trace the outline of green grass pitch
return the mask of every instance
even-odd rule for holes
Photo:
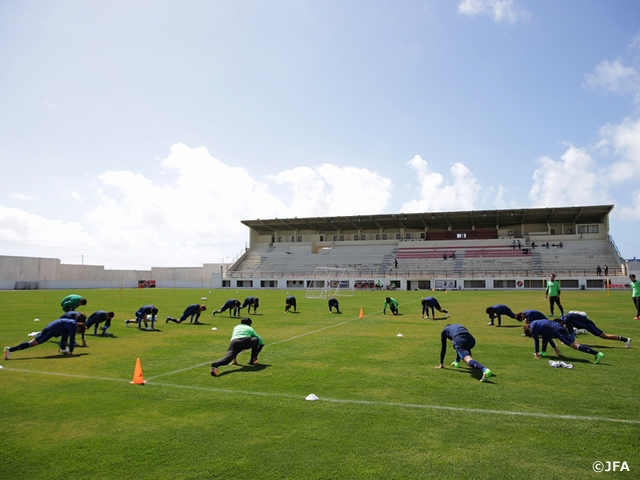
[[[565,360],[574,364],[574,370],[549,368],[546,360],[533,358],[533,340],[521,337],[521,324],[506,317],[502,328],[488,327],[485,307],[500,302],[515,310],[536,309],[549,313],[542,291],[390,292],[400,303],[401,316],[382,315],[384,292],[356,292],[354,298],[341,298],[342,315],[329,314],[326,301],[305,299],[304,291],[295,291],[299,313],[284,314],[285,291],[256,291],[153,289],[146,290],[0,291],[0,347],[21,343],[61,314],[60,300],[69,293],[81,293],[89,302],[79,311],[115,310],[111,337],[87,335],[88,345],[69,358],[58,354],[55,340],[14,354],[0,366],[0,479],[363,479],[638,478],[640,474],[640,372],[638,368],[640,321],[635,321],[630,292],[564,291],[561,297],[565,310],[584,310],[604,332],[632,337],[632,346],[587,335],[578,338],[606,355],[601,365],[593,365],[593,357],[560,345]],[[210,377],[210,363],[225,353],[235,320],[225,312],[212,318],[211,313],[231,297],[241,300],[250,295],[260,296],[259,315],[252,315],[254,328],[267,341],[258,367],[248,367],[249,352],[239,355],[240,366],[220,367],[220,377]],[[449,341],[444,370],[438,370],[441,329],[448,323],[463,323],[478,341],[472,356],[496,373],[489,383],[478,382],[479,375],[463,364],[458,370],[449,366],[456,356]],[[149,332],[123,326],[139,306],[152,303],[159,307],[158,331]],[[164,323],[167,315],[178,317],[190,303],[206,303],[201,325]],[[420,299],[433,293],[452,318],[420,319]],[[629,471],[595,473],[592,466],[596,462],[625,462]],[[137,357],[141,360],[146,386],[130,385]],[[317,402],[304,400],[311,392],[320,398]]]

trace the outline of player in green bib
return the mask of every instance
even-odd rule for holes
[[[550,307],[550,317],[554,316],[554,303],[558,306],[562,315],[564,315],[564,311],[560,301],[561,287],[559,282],[555,278],[555,274],[550,274],[550,280],[547,281],[547,285],[545,294],[545,298],[548,298]]]
[[[631,280],[632,296],[633,303],[636,308],[636,315],[634,320],[640,320],[640,281],[637,281],[635,274],[630,274],[629,279]]]

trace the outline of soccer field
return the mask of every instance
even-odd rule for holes
[[[88,314],[98,309],[116,311],[110,336],[87,335],[88,345],[69,358],[57,353],[56,338],[37,347],[15,352],[0,364],[0,392],[0,478],[48,479],[193,478],[257,479],[592,478],[637,478],[640,474],[640,436],[638,350],[640,346],[640,322],[635,321],[630,292],[562,292],[564,310],[583,310],[605,332],[633,338],[630,350],[623,343],[584,335],[577,340],[605,353],[603,363],[594,366],[592,356],[558,345],[574,369],[553,368],[533,356],[533,340],[522,337],[521,323],[503,317],[502,328],[487,327],[486,306],[504,302],[515,312],[530,308],[549,313],[543,291],[356,292],[354,298],[340,298],[341,315],[329,313],[325,300],[305,300],[303,291],[296,291],[299,313],[284,313],[285,291],[254,291],[149,289],[76,291],[89,301],[80,311]],[[60,301],[69,291],[0,291],[0,346],[19,344],[61,314]],[[218,378],[210,377],[210,364],[226,352],[232,328],[239,322],[225,313],[212,317],[210,313],[231,298],[243,299],[251,294],[260,297],[259,315],[251,315],[254,329],[266,340],[259,367],[248,366],[249,352],[239,355],[240,366],[222,366]],[[468,366],[450,367],[456,353],[449,341],[444,370],[438,370],[441,330],[448,323],[463,323],[478,341],[472,355],[496,374],[485,384]],[[157,331],[143,331],[123,325],[141,305],[154,304],[160,309]],[[165,316],[178,317],[191,302],[208,305],[200,320],[204,325],[164,323]],[[452,318],[420,319],[421,297],[434,295]],[[388,293],[399,301],[401,316],[382,315],[383,300]],[[141,360],[146,386],[130,385],[137,357]],[[618,472],[594,472],[594,462],[615,462]],[[319,401],[304,400],[312,392]]]

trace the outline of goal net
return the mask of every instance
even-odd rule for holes
[[[307,290],[305,298],[312,299],[322,299],[341,296],[346,297],[354,297],[354,283],[355,273],[354,269],[348,268],[316,267],[312,279],[308,281]]]

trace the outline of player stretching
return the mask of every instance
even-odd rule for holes
[[[471,357],[471,350],[475,345],[475,339],[465,327],[459,324],[451,324],[446,326],[441,333],[441,342],[442,344],[440,356],[440,364],[434,368],[440,369],[444,368],[444,359],[446,354],[447,340],[451,340],[456,351],[456,359],[452,364],[455,368],[459,368],[459,364],[461,359],[469,366],[482,372],[481,382],[485,381],[493,375],[491,371],[476,360]]]
[[[560,323],[547,320],[536,320],[529,324],[525,324],[523,328],[525,335],[534,339],[534,357],[540,359],[539,344],[539,337],[549,342],[557,356],[562,356],[561,351],[556,346],[553,339],[556,338],[566,345],[572,348],[595,356],[594,364],[598,364],[604,358],[604,354],[596,351],[587,345],[579,344],[575,341],[571,341],[566,328]]]

